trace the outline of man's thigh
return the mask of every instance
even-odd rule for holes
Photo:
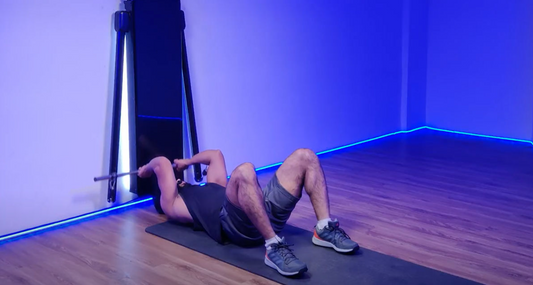
[[[223,230],[226,236],[231,242],[240,246],[254,246],[262,243],[264,240],[260,233],[248,217],[245,212],[232,202],[228,195],[232,191],[226,191],[226,198],[222,209],[220,215]],[[281,232],[295,207],[299,199],[287,191],[280,183],[276,175],[274,175],[267,185],[262,189],[263,193],[265,209],[269,218],[274,231],[277,233]],[[231,182],[228,186],[231,187]]]
[[[275,232],[278,233],[283,229],[285,225],[296,205],[299,199],[287,191],[280,183],[276,174],[275,174],[269,182],[263,189],[264,198],[266,211],[269,217],[272,226]]]
[[[263,243],[264,239],[243,210],[239,208],[230,201],[226,195],[226,197],[220,215],[222,229],[227,239],[233,243],[240,246],[247,247],[255,246]]]

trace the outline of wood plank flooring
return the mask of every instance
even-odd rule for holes
[[[350,236],[364,247],[422,265],[487,284],[533,284],[533,146],[525,144],[447,134],[429,131],[421,131],[410,134],[391,137],[320,157],[326,174],[333,217],[337,217]],[[274,284],[268,280],[146,233],[145,227],[166,220],[155,212],[149,203],[135,208],[121,211],[80,223],[0,245],[0,284]],[[310,230],[316,221],[309,199],[304,196],[289,220],[290,224]],[[259,182],[265,185],[273,174],[271,170],[259,172]]]

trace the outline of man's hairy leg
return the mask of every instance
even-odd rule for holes
[[[266,253],[264,261],[266,265],[276,270],[281,274],[286,276],[299,274],[303,272],[307,271],[307,265],[301,261],[295,256],[287,243],[276,235],[273,229],[265,209],[264,199],[263,194],[258,183],[256,174],[253,165],[249,163],[245,163],[238,167],[233,172],[226,191],[229,201],[243,210],[253,224],[261,234],[265,240]]]
[[[318,158],[310,149],[298,149],[289,156],[276,172],[280,184],[288,191],[297,197],[301,197],[303,187],[309,196],[317,218],[317,223],[312,241],[315,245],[332,248],[338,252],[350,252],[358,249],[359,245],[351,239],[340,226],[338,219],[331,220],[330,215],[329,198],[324,174]]]
[[[303,187],[309,196],[316,214],[317,220],[325,219],[330,217],[330,213],[329,200],[325,177],[318,158],[313,151],[306,149],[298,149],[291,154],[283,163],[277,171],[276,175],[281,185],[290,193],[295,197],[300,198],[302,194]]]
[[[261,234],[266,241],[276,236],[276,235],[270,223],[270,221],[265,209],[263,195],[260,187],[257,181],[257,178],[254,167],[251,163],[244,163],[237,167],[232,173],[226,189],[226,194],[230,202],[237,207],[243,210],[253,224]]]

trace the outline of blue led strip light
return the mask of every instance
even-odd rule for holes
[[[146,202],[152,200],[152,197],[144,199],[135,201],[114,207],[108,208],[90,213],[79,216],[61,221],[52,223],[45,225],[22,231],[6,235],[0,237],[0,242],[11,239],[19,237],[47,229],[56,227],[85,219],[114,211],[120,209],[128,207]]]
[[[442,129],[426,126],[427,127],[423,127],[423,128],[442,132],[458,134],[471,136],[487,138],[503,140],[520,142],[525,143],[533,144],[533,141],[519,139],[509,138],[494,136],[477,134],[465,132],[455,131],[450,130]]]
[[[518,139],[508,138],[493,136],[476,134],[464,132],[441,129],[427,126],[423,126],[414,129],[403,131],[399,131],[392,133],[380,136],[373,138],[350,144],[323,151],[316,153],[318,155],[328,153],[347,148],[365,143],[400,134],[404,134],[413,132],[424,129],[427,129],[435,131],[473,136],[487,138],[504,140],[513,141],[531,144],[533,145],[533,141],[524,140]],[[257,168],[256,167],[256,171],[262,170],[270,168],[281,165],[283,163],[281,162],[276,163]]]
[[[139,115],[136,117],[145,118],[154,119],[171,120],[182,120],[182,118],[176,117],[163,117],[153,116],[143,115]]]
[[[411,130],[401,131],[396,132],[380,136],[362,141],[357,142],[327,150],[316,153],[318,155],[319,155],[347,148],[357,145],[377,140],[387,137],[393,136],[393,135],[409,133],[425,128],[426,127],[420,127]],[[262,170],[281,165],[282,161],[277,163],[276,163],[261,167],[257,168],[256,167],[256,171]]]
[[[316,153],[319,155],[347,148],[357,145],[373,141],[387,137],[393,136],[393,135],[409,133],[422,129],[425,127],[421,127],[410,130],[396,132],[380,136],[362,141],[354,143],[324,151]]]
[[[151,197],[146,199],[135,201],[118,206],[101,210],[87,214],[57,222],[22,231],[0,237],[0,242],[19,237],[47,229],[50,229],[58,226],[67,224],[99,215],[123,208],[124,208],[153,200]],[[380,136],[362,141],[323,151],[317,153],[317,155],[328,153],[347,148],[365,143],[400,134],[404,134],[413,132],[424,129],[443,132],[487,138],[496,139],[526,143],[533,145],[533,141],[485,135],[476,134],[464,132],[441,129],[427,126],[426,126],[404,131],[400,131]],[[256,171],[262,170],[281,165],[283,163],[281,162],[276,163],[257,168]],[[153,117],[159,119],[170,119],[181,120],[181,118]],[[201,187],[206,183],[200,183]],[[148,117],[147,115],[142,117]]]

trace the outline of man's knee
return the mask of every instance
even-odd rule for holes
[[[306,165],[313,162],[318,162],[318,158],[315,153],[311,150],[307,148],[301,148],[294,151],[293,156],[301,163]]]
[[[241,182],[254,182],[258,179],[257,178],[254,165],[250,163],[244,163],[240,165],[233,171],[233,172],[231,176]]]

